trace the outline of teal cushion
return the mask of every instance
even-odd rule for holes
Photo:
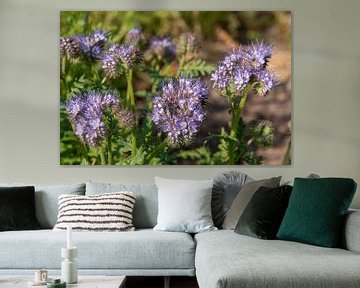
[[[321,178],[315,179],[295,178],[293,190],[289,202],[289,204],[277,235],[277,238],[281,240],[295,241],[325,247],[338,247],[340,236],[345,216],[354,196],[357,184],[352,179],[344,178]]]

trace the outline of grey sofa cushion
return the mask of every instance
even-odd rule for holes
[[[342,241],[342,244],[345,249],[355,252],[360,253],[360,210],[352,209],[348,211],[344,225]]]
[[[345,288],[357,287],[360,282],[359,264],[360,260],[360,254],[341,249],[325,248],[293,242],[274,240],[263,240],[237,234],[229,230],[222,230],[213,232],[197,234],[195,240],[197,246],[196,250],[195,265],[197,278],[200,288],[261,288],[265,287],[288,288],[336,288],[340,287]]]
[[[17,186],[35,186],[35,202],[36,216],[41,228],[47,229],[52,228],[55,226],[57,220],[58,210],[58,198],[61,194],[84,195],[85,193],[85,183],[77,184],[48,185],[27,184],[13,183],[0,183],[0,186],[6,187]]]
[[[133,223],[136,229],[143,228],[153,228],[157,224],[158,204],[158,197],[157,188],[155,184],[137,184],[115,183],[87,182],[86,185],[86,195],[96,195],[105,193],[125,191],[130,191],[134,193],[136,198],[135,204],[133,212]]]
[[[150,229],[130,232],[72,232],[73,244],[78,247],[78,255],[77,260],[79,270],[106,269],[140,269],[194,269],[194,261],[195,245],[191,236],[185,233],[171,232],[161,232]],[[60,269],[62,259],[60,253],[62,247],[66,247],[66,232],[55,232],[51,230],[35,230],[30,231],[2,232],[0,239],[0,269],[29,269],[34,270],[44,266],[47,269]]]

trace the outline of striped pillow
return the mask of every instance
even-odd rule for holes
[[[59,196],[58,201],[58,217],[57,222],[54,228],[55,231],[66,230],[68,225],[72,226],[73,231],[133,231],[134,227],[132,221],[132,213],[135,202],[135,197],[133,192],[116,192],[114,193],[107,193],[99,195],[86,196],[70,195],[64,194]]]

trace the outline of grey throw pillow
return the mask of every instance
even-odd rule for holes
[[[157,220],[157,224],[153,230],[195,233],[216,230],[218,229],[214,227],[211,213],[211,195],[213,183],[213,180],[205,180],[201,181],[191,180],[184,180],[166,179],[158,177],[155,177],[155,182],[158,189],[158,200],[159,210]]]
[[[212,214],[213,219],[215,227],[221,228],[225,218],[233,202],[240,190],[243,185],[253,179],[244,173],[235,171],[229,171],[222,173],[218,174],[214,179],[214,183],[212,191],[212,204],[211,202]]]
[[[239,219],[247,205],[257,190],[262,186],[272,188],[278,187],[280,182],[281,176],[272,178],[249,182],[243,185],[234,201],[233,202],[230,209],[227,214],[222,225],[223,229],[234,230]]]
[[[91,182],[86,182],[86,195],[88,196],[114,192],[121,191],[130,191],[134,193],[136,200],[133,212],[133,223],[136,229],[151,228],[155,226],[157,222],[158,206],[158,197],[157,188],[155,184],[143,184],[121,183],[113,183]]]

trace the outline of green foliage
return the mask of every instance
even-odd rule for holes
[[[67,117],[64,107],[62,106],[60,109],[60,155],[61,164],[63,165],[86,164],[86,158],[83,159],[81,151],[85,149],[73,132],[71,125]]]
[[[182,73],[187,76],[196,76],[194,77],[205,76],[211,74],[214,70],[214,66],[209,64],[205,61],[202,59],[192,59],[192,60],[185,62],[182,68]]]
[[[194,163],[202,165],[206,165],[210,164],[211,165],[216,164],[213,160],[211,152],[208,147],[204,146],[195,149],[189,150],[183,150],[179,151],[177,157],[184,160],[189,160],[191,164],[195,164]]]

